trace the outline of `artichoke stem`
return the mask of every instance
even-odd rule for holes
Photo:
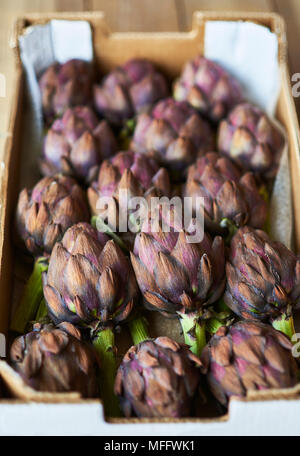
[[[229,245],[233,237],[236,233],[238,229],[238,228],[234,223],[233,221],[227,218],[225,218],[221,220],[220,225],[222,228],[226,228],[228,233],[225,239],[226,243]]]
[[[280,331],[284,333],[289,339],[292,339],[292,337],[295,333],[294,321],[292,315],[288,316],[284,313],[283,315],[275,320],[272,321],[272,325],[275,329]]]
[[[129,322],[129,326],[130,332],[134,345],[136,345],[150,338],[148,332],[148,323],[145,317],[141,316],[138,317]]]
[[[35,317],[35,321],[37,322],[44,318],[48,315],[48,311],[46,303],[44,298],[43,297],[40,303]]]
[[[200,321],[200,316],[196,313],[189,313],[187,314],[183,313],[179,313],[180,321],[184,336],[185,343],[189,346],[191,351],[200,358],[202,351],[206,344],[205,323],[202,321]]]
[[[20,302],[12,319],[10,330],[22,334],[26,333],[26,329],[29,322],[34,320],[40,304],[43,298],[43,294],[42,273],[48,270],[48,258],[40,257],[35,261],[33,271],[25,286]]]
[[[220,327],[224,326],[224,323],[217,318],[212,318],[206,321],[206,329],[208,333],[208,334],[213,335],[217,332]]]
[[[125,125],[122,129],[119,135],[119,141],[121,146],[121,150],[126,150],[128,149],[130,145],[130,141],[133,135],[136,125],[136,120],[133,118],[127,121]]]
[[[99,385],[106,415],[116,417],[120,416],[120,410],[118,398],[114,393],[114,385],[117,368],[115,353],[115,340],[113,331],[109,327],[99,332],[93,342],[93,344],[100,358],[100,364],[101,370],[99,380]]]
[[[230,314],[232,313],[230,309],[225,302],[223,297],[222,297],[214,304],[214,308],[217,313],[224,312]]]
[[[232,312],[229,308],[225,303],[223,297],[214,304],[212,312],[212,317],[206,320],[206,332],[211,335],[216,333],[220,327],[225,326],[232,322],[234,316]]]

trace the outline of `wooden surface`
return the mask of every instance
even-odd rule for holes
[[[242,11],[273,11],[278,12],[286,19],[289,47],[290,73],[300,72],[300,53],[297,46],[300,41],[300,0],[185,0],[1,0],[0,5],[0,73],[4,74],[6,79],[6,97],[0,97],[0,160],[1,158],[9,119],[11,100],[14,89],[14,62],[12,53],[9,47],[9,38],[13,21],[16,17],[29,12],[101,10],[105,12],[110,28],[114,31],[184,31],[190,29],[193,10]],[[300,116],[300,98],[295,100]]]

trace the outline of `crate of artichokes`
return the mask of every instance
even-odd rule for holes
[[[2,336],[0,433],[48,434],[193,434],[197,435],[295,433],[294,423],[300,419],[297,313],[300,306],[300,262],[299,151],[299,133],[286,62],[287,53],[284,24],[280,17],[272,14],[218,14],[197,12],[191,33],[111,33],[101,13],[35,15],[17,20],[14,32],[17,79],[16,94],[1,181],[0,286],[0,331]]]

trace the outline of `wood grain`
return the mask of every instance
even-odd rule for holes
[[[175,0],[161,0],[156,2],[152,0],[89,0],[89,9],[93,10],[104,11],[109,25],[112,31],[169,31],[178,30],[177,13]]]
[[[300,73],[300,54],[299,50],[300,36],[300,4],[299,0],[273,0],[273,10],[277,12],[282,15],[286,22],[287,31],[289,62],[290,74],[296,73]],[[300,118],[300,98],[295,98],[295,101],[298,114],[298,118]]]
[[[193,12],[198,10],[213,11],[260,11],[268,11],[272,10],[272,0],[253,0],[249,1],[233,0],[177,0],[176,4],[179,17],[180,30],[185,31],[191,28]]]
[[[11,32],[14,20],[25,13],[51,11],[84,10],[84,2],[81,0],[64,1],[52,0],[2,0],[0,6],[0,73],[5,76],[6,84],[6,97],[0,97],[0,137],[5,137],[8,126],[11,103],[15,85],[14,71],[15,65],[13,53],[9,45]],[[3,147],[0,147],[0,160],[2,159],[3,151]]]
[[[8,126],[9,115],[11,107],[11,101],[14,88],[14,60],[13,55],[9,46],[10,33],[13,21],[13,17],[10,13],[5,13],[1,15],[0,24],[0,65],[1,81],[5,80],[5,97],[0,96],[0,136],[4,136]],[[1,151],[4,149],[0,149],[0,160],[1,158]]]

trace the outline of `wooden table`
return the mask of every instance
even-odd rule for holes
[[[16,17],[28,12],[101,10],[105,12],[112,31],[185,31],[190,29],[193,10],[242,11],[274,11],[279,13],[286,19],[289,47],[290,73],[300,72],[300,53],[297,46],[300,41],[300,0],[294,0],[153,0],[1,0],[0,7],[0,73],[4,74],[6,79],[6,97],[0,97],[0,160],[1,160],[9,119],[11,100],[14,88],[14,59],[8,44],[12,23]],[[300,97],[296,101],[298,112],[300,116]]]

